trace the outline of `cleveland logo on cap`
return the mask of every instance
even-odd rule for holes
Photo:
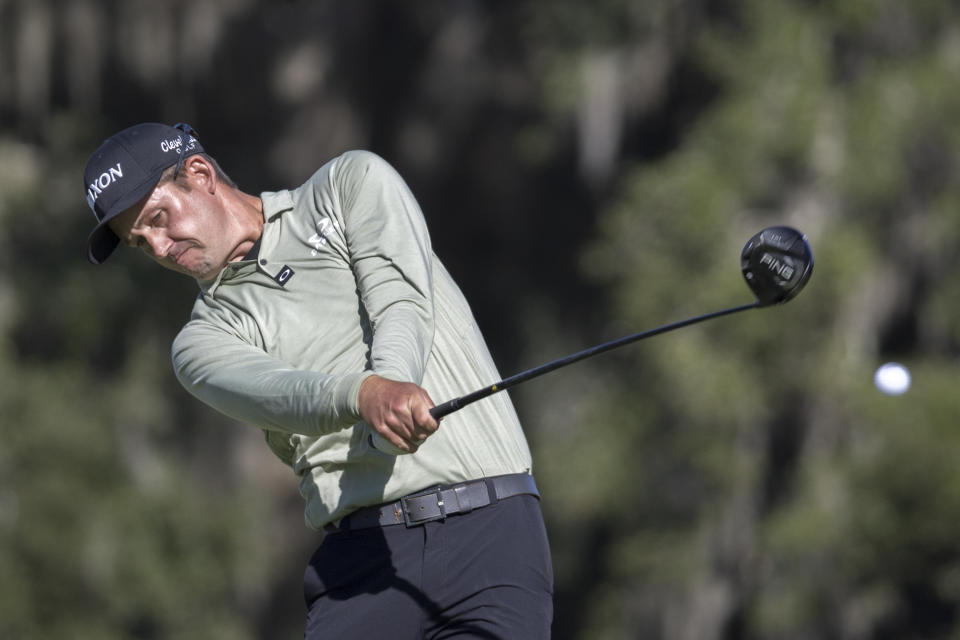
[[[118,162],[115,167],[111,167],[106,171],[101,174],[90,184],[87,190],[87,202],[91,209],[94,209],[94,204],[101,193],[118,179],[123,177],[122,164]]]
[[[165,153],[172,151],[178,152],[183,144],[183,136],[179,136],[174,139],[166,139],[161,142],[160,147],[161,151]],[[192,149],[196,140],[193,136],[188,136],[188,142],[185,151]]]

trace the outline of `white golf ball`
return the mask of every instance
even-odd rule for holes
[[[907,368],[901,364],[892,362],[883,365],[876,370],[874,377],[874,383],[878,390],[887,395],[894,396],[903,394],[909,389],[911,382],[911,376]]]

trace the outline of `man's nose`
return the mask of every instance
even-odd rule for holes
[[[158,231],[152,231],[144,234],[152,255],[157,258],[164,258],[169,252],[172,241],[163,234]]]

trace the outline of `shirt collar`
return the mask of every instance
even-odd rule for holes
[[[263,213],[265,221],[269,222],[274,218],[279,215],[294,208],[294,203],[292,195],[289,189],[275,192],[263,192],[260,196],[263,206]]]
[[[251,249],[244,257],[242,262],[247,263],[258,258],[262,249],[264,236],[267,232],[269,223],[281,214],[294,208],[294,203],[292,195],[289,189],[275,192],[263,192],[260,196],[263,207],[264,223],[263,231]],[[226,274],[235,274],[242,265],[238,263],[232,263],[220,271],[214,280],[205,282],[198,281],[201,291],[207,294],[212,294]]]
[[[247,261],[256,259],[259,254],[262,237],[262,233],[245,256],[244,255],[243,261]]]

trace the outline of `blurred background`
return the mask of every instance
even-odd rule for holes
[[[303,637],[302,570],[319,537],[305,528],[295,478],[268,450],[259,431],[221,417],[186,394],[172,376],[168,347],[192,306],[196,285],[124,251],[100,268],[85,262],[85,239],[94,222],[83,197],[82,169],[88,154],[113,132],[141,121],[192,123],[205,146],[248,193],[297,186],[330,158],[350,148],[372,149],[397,166],[421,202],[439,255],[467,293],[503,376],[612,338],[752,300],[739,271],[739,249],[756,230],[779,223],[805,231],[817,256],[813,279],[790,305],[725,318],[646,341],[530,382],[511,392],[530,439],[554,556],[557,639],[927,639],[960,637],[960,263],[960,6],[939,0],[518,0],[512,1],[0,0],[0,596],[0,638],[266,639]],[[889,360],[909,366],[913,386],[899,397],[881,394],[873,385],[874,370]]]

